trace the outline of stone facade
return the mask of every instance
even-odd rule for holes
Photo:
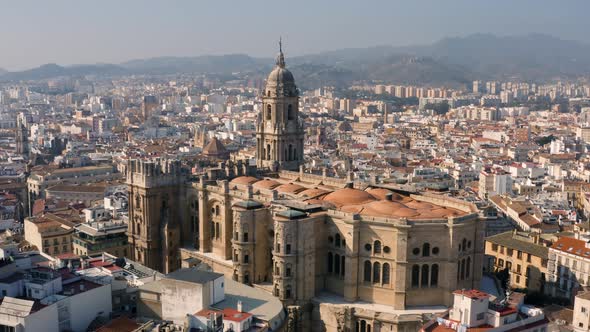
[[[258,147],[257,168],[241,161],[222,162],[200,175],[198,181],[192,182],[182,176],[177,164],[131,161],[128,170],[130,206],[129,240],[135,260],[164,272],[173,270],[181,259],[196,258],[227,277],[270,292],[283,301],[291,318],[285,327],[289,331],[344,331],[363,330],[362,326],[382,326],[388,330],[411,331],[420,317],[402,314],[409,307],[452,305],[452,290],[478,287],[482,272],[484,224],[475,205],[441,195],[414,193],[380,184],[355,182],[351,173],[344,179],[306,173],[303,167],[303,131],[298,112],[298,94],[291,73],[286,70],[281,51],[274,71],[269,75],[257,131]],[[384,315],[375,307],[359,307],[359,303],[380,305],[401,314]],[[335,297],[338,301],[317,300],[323,296]],[[348,303],[349,309],[341,308],[338,300]],[[329,323],[316,325],[318,316]]]

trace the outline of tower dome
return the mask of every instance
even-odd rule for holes
[[[284,55],[282,51],[282,43],[279,41],[279,53],[277,57],[275,68],[270,73],[267,78],[265,91],[266,97],[279,97],[283,96],[290,97],[297,96],[298,92],[293,75],[287,68],[286,70]]]

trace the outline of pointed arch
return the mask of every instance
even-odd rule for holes
[[[379,262],[375,262],[373,265],[373,283],[379,283],[381,278],[381,266]]]
[[[433,264],[431,268],[431,272],[430,285],[432,287],[437,287],[438,285],[438,278],[439,268],[438,264]]]
[[[380,254],[382,250],[381,246],[381,242],[379,240],[375,240],[373,246],[373,250],[374,254]]]
[[[423,264],[421,270],[421,287],[428,287],[429,281],[429,267],[427,264]]]
[[[370,261],[368,260],[367,259],[364,263],[364,280],[365,282],[369,282],[371,281],[372,269],[372,265]]]
[[[411,277],[411,283],[412,287],[419,287],[419,281],[420,269],[419,265],[414,265],[412,266]]]
[[[384,263],[382,269],[383,269],[382,274],[382,284],[387,285],[390,283],[390,264],[388,263]]]

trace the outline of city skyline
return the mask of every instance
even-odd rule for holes
[[[285,39],[285,51],[290,57],[346,48],[360,48],[381,45],[403,46],[427,44],[449,37],[464,36],[476,33],[489,33],[500,36],[510,36],[543,33],[563,39],[590,43],[590,38],[584,33],[589,27],[582,14],[590,8],[588,2],[574,1],[567,6],[546,1],[525,1],[513,3],[504,0],[490,4],[461,1],[441,4],[433,1],[403,2],[374,2],[372,6],[351,2],[339,2],[337,8],[333,2],[315,4],[311,7],[299,2],[296,7],[278,3],[270,6],[259,1],[227,5],[215,3],[201,4],[184,1],[173,7],[166,4],[148,1],[128,1],[122,4],[105,2],[99,4],[60,1],[50,4],[14,3],[0,13],[0,29],[13,32],[5,35],[0,68],[13,71],[24,70],[48,63],[64,65],[102,63],[119,63],[131,60],[165,56],[192,56],[242,53],[257,57],[267,57],[277,52],[276,40],[281,36]]]

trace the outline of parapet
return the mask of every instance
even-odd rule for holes
[[[139,186],[147,188],[165,186],[177,185],[182,183],[184,178],[180,161],[156,158],[152,160],[129,160],[127,167],[127,183],[133,185]]]

